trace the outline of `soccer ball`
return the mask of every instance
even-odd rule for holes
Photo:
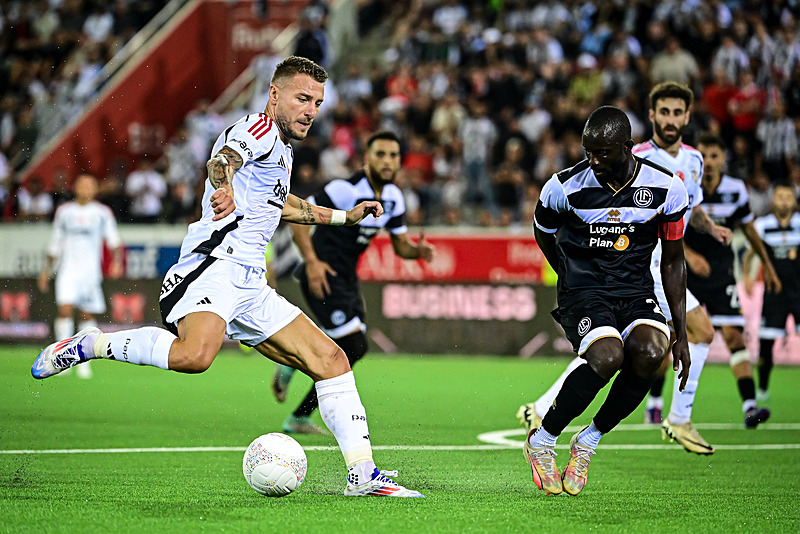
[[[257,438],[248,446],[243,459],[243,474],[249,485],[258,493],[271,497],[280,497],[290,494],[302,484],[307,472],[307,460],[304,450],[298,442],[289,436],[279,433],[268,433]]]

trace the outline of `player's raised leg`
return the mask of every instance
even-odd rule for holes
[[[347,483],[344,494],[348,496],[370,496],[423,497],[421,493],[403,487],[388,477],[397,473],[377,470],[374,462],[365,408],[361,401],[346,354],[304,314],[300,314],[294,320],[264,341],[256,346],[257,350],[274,361],[298,369],[314,379],[321,417],[336,439],[342,452],[348,471]]]
[[[545,415],[552,405],[565,380],[572,372],[578,366],[586,363],[584,359],[580,357],[575,357],[568,365],[567,367],[546,392],[541,395],[536,401],[522,405],[518,408],[516,416],[521,424],[525,427],[528,432],[536,429],[541,426],[541,422]]]
[[[199,373],[208,369],[220,348],[225,335],[225,321],[212,312],[191,313],[178,323],[179,337],[160,327],[145,327],[106,334],[93,327],[80,332],[73,337],[52,344],[43,351],[33,364],[32,373],[35,378],[46,378],[87,360],[100,358],[162,368],[187,373]]]

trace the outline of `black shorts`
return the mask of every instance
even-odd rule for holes
[[[786,333],[786,322],[789,315],[793,315],[797,331],[800,332],[800,291],[792,291],[784,289],[781,293],[777,294],[765,291],[763,300],[761,326],[759,337],[762,339],[778,339],[784,337]]]
[[[660,308],[654,294],[644,294],[640,296],[625,298],[610,298],[606,295],[588,293],[579,301],[567,306],[561,306],[551,313],[563,328],[576,353],[582,356],[594,341],[606,337],[614,337],[623,341],[634,327],[640,324],[647,324],[661,330],[669,339],[670,333],[665,317]]]
[[[687,286],[701,304],[705,305],[712,323],[715,327],[724,326],[744,326],[745,322],[741,309],[736,282],[732,269],[721,272],[712,272],[710,276],[706,278],[690,274],[687,278]]]
[[[310,292],[304,264],[300,264],[294,274],[299,280],[304,297],[320,327],[331,337],[336,339],[353,331],[357,328],[363,328],[365,317],[365,311],[358,278],[354,276],[350,277],[329,275],[328,280],[331,291],[324,299],[319,299]]]

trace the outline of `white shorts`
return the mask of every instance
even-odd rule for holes
[[[651,266],[651,273],[654,280],[654,292],[657,298],[660,307],[668,323],[672,323],[672,318],[671,313],[665,294],[659,267],[655,261]],[[692,310],[700,306],[698,299],[687,289],[686,292],[686,310],[687,314]]]
[[[71,305],[81,311],[91,314],[103,314],[106,310],[106,305],[102,289],[101,282],[97,280],[87,280],[78,276],[62,275],[60,274],[56,276],[55,285],[55,299],[57,306],[67,305]]]
[[[258,345],[292,322],[302,311],[290,303],[267,284],[265,268],[255,268],[200,254],[193,254],[182,259],[169,270],[162,285],[160,300],[162,319],[166,327],[176,334],[178,321],[190,313],[207,311],[217,314],[227,323],[226,333],[229,337],[249,346]]]

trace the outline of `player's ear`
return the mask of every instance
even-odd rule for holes
[[[269,103],[275,104],[277,103],[280,90],[277,86],[273,84],[270,87],[268,95],[269,95]]]

